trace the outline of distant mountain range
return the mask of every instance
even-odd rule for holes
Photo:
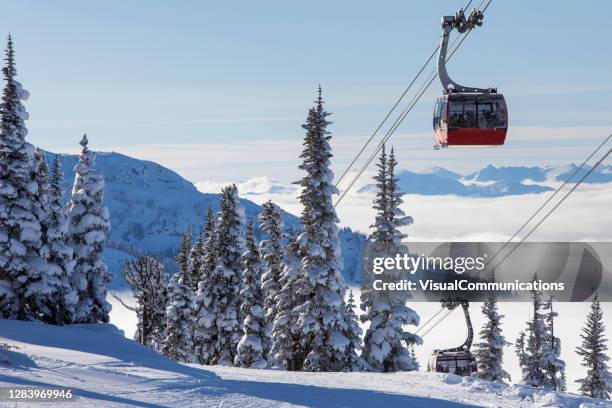
[[[109,209],[112,226],[105,255],[111,271],[116,275],[111,287],[122,287],[124,283],[120,276],[124,261],[144,252],[159,252],[166,260],[167,267],[171,272],[175,266],[173,261],[181,234],[190,226],[195,232],[201,227],[209,206],[218,211],[220,194],[201,192],[190,182],[171,170],[156,163],[114,153],[97,153],[96,168],[106,178],[105,203]],[[495,197],[511,195],[539,193],[551,190],[554,182],[564,181],[577,167],[573,164],[565,166],[529,167],[500,167],[488,166],[472,174],[464,175],[439,167],[425,172],[399,171],[398,176],[401,190],[409,194],[432,195],[453,195],[473,197]],[[343,275],[348,282],[358,282],[366,239],[364,234],[343,227],[340,232],[344,265]],[[238,184],[242,198],[262,194],[295,194],[295,186],[261,177]],[[75,155],[59,155],[64,169],[66,200],[69,196],[74,176],[73,169],[79,157]],[[585,182],[590,183],[603,183],[612,182],[612,166],[603,166],[595,171]],[[247,220],[256,223],[261,207],[248,199],[241,199]],[[286,228],[300,229],[299,218],[284,211],[283,216]],[[373,192],[375,185],[367,185],[358,191]],[[589,169],[580,171],[579,177]],[[54,155],[49,153],[49,162]]]
[[[423,172],[413,172],[409,170],[401,170],[397,172],[400,189],[407,194],[428,195],[452,195],[472,197],[498,197],[511,195],[534,194],[553,190],[554,183],[564,181],[578,168],[574,163],[563,166],[528,167],[497,167],[490,165],[480,170],[470,174],[464,175],[439,167]],[[612,182],[612,166],[606,165],[597,168],[584,182],[586,183],[605,183]],[[573,183],[578,180],[589,171],[590,167],[584,166],[572,180]],[[368,184],[360,189],[359,192],[373,192],[376,188],[374,184]]]
[[[114,153],[97,153],[96,170],[103,174],[106,183],[104,201],[110,212],[111,230],[105,256],[110,269],[119,278],[125,260],[143,252],[158,252],[168,260],[167,268],[172,270],[175,264],[171,261],[176,252],[181,234],[190,226],[196,232],[202,225],[209,206],[216,212],[219,208],[219,194],[202,193],[191,183],[176,173],[156,163],[137,159],[113,152]],[[364,235],[345,228],[340,231],[342,251],[345,255],[343,274],[348,281],[354,280],[361,269],[361,255],[366,239]],[[66,200],[69,196],[74,176],[73,169],[78,160],[77,155],[60,155],[65,178]],[[241,199],[247,220],[257,225],[257,217],[261,210],[260,206],[249,200]],[[295,215],[284,212],[283,217],[286,228],[300,229],[300,222]],[[119,287],[123,285],[122,279],[114,279],[112,286]],[[54,154],[48,153],[49,163],[53,158]]]

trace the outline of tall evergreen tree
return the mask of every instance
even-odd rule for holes
[[[542,367],[542,346],[546,336],[546,327],[543,315],[541,311],[542,305],[542,293],[536,290],[532,290],[533,315],[531,319],[527,324],[527,329],[525,347],[518,355],[519,359],[523,361],[522,368],[522,384],[533,387],[545,387],[545,376]],[[531,281],[537,282],[538,279],[536,274]]]
[[[298,288],[301,265],[299,255],[299,246],[297,242],[297,232],[288,232],[286,248],[282,257],[283,268],[279,282],[280,290],[275,298],[276,308],[276,317],[273,322],[270,335],[272,344],[269,356],[269,361],[272,366],[278,366],[290,371],[297,371],[302,370],[305,357],[303,346],[301,342],[302,337],[299,331],[293,330],[298,320],[298,306],[304,303],[304,295]]]
[[[191,233],[189,229],[182,235],[180,248],[181,248],[177,257],[178,269],[177,273],[171,278],[167,289],[165,337],[161,349],[162,354],[177,361],[190,363],[196,361],[194,354],[193,332],[194,322],[194,296],[191,281],[192,276],[188,260],[188,256],[191,240]]]
[[[202,252],[203,260],[201,274],[201,280],[205,278],[211,274],[216,264],[216,223],[212,207],[209,207],[206,219],[204,234],[204,243]]]
[[[497,308],[497,300],[494,293],[487,297],[482,307],[482,311],[486,318],[486,322],[480,332],[480,337],[482,341],[476,345],[476,350],[475,355],[479,369],[476,375],[479,377],[489,381],[499,381],[510,380],[510,375],[502,368],[503,360],[503,348],[511,344],[502,336],[501,320],[504,316],[499,314]]]
[[[400,291],[375,291],[371,284],[370,274],[366,273],[362,282],[361,307],[364,312],[361,317],[361,321],[371,323],[365,335],[362,357],[372,370],[383,372],[416,370],[419,366],[412,358],[409,349],[415,344],[421,344],[421,338],[405,330],[407,325],[419,325],[419,315],[406,305],[408,294]],[[410,224],[414,221],[400,209],[402,194],[398,187],[398,181],[395,175],[396,161],[393,148],[388,158],[383,145],[378,165],[378,172],[375,177],[377,193],[374,203],[376,214],[375,223],[371,226],[373,230],[368,239],[368,254],[374,254],[378,257],[392,256],[407,250],[400,241],[407,236],[399,229]],[[387,270],[384,277],[393,281],[401,280],[401,270]],[[366,272],[371,270],[370,260],[365,262]]]
[[[554,318],[558,315],[553,309],[553,300],[551,296],[543,303],[543,309],[545,312],[544,319],[546,328],[545,335],[542,342],[541,365],[544,376],[544,387],[556,391],[564,391],[566,387],[564,378],[565,366],[564,362],[560,357],[561,348],[560,339],[554,335]]]
[[[12,319],[27,319],[36,317],[29,306],[31,299],[39,295],[34,288],[42,289],[42,285],[33,286],[40,282],[41,264],[39,253],[41,242],[41,225],[35,211],[38,188],[35,181],[31,179],[31,172],[34,165],[34,148],[24,140],[27,134],[25,123],[29,116],[21,101],[28,99],[28,93],[15,78],[17,74],[12,38],[9,34],[6,49],[3,70],[4,85],[0,107],[0,317]]]
[[[204,249],[205,237],[204,239],[205,232],[203,227],[198,234],[196,240],[191,248],[189,256],[190,260],[192,276],[191,280],[193,285],[192,289],[195,293],[197,290],[199,281],[202,279],[202,271],[204,260]]]
[[[252,222],[247,226],[246,243],[246,251],[243,256],[244,268],[242,275],[243,287],[239,294],[242,300],[241,309],[243,334],[237,347],[237,353],[235,359],[235,366],[254,368],[265,368],[269,365],[266,358],[269,347],[269,339],[266,333],[266,318],[263,306],[263,297],[261,289],[262,264],[254,235]]]
[[[71,284],[71,277],[75,264],[73,250],[69,244],[69,229],[68,208],[64,205],[63,174],[60,158],[56,155],[52,163],[49,185],[48,213],[46,220],[46,236],[45,241],[48,248],[47,262],[50,268],[57,269],[54,275],[58,279],[54,282],[58,289],[55,293],[55,297],[48,299],[48,307],[52,309],[51,305],[55,305],[56,324],[71,323],[74,319],[75,307],[78,301],[77,291]]]
[[[591,304],[591,308],[581,334],[582,342],[581,346],[577,347],[576,351],[583,359],[582,365],[587,368],[587,372],[586,377],[577,381],[580,385],[580,390],[583,395],[594,398],[609,400],[612,393],[612,375],[609,370],[608,364],[609,358],[606,352],[608,348],[606,344],[605,330],[603,314],[597,295],[596,294]]]
[[[30,286],[30,290],[36,286],[40,286],[35,307],[38,312],[40,319],[48,323],[61,325],[72,321],[77,297],[76,290],[71,287],[71,275],[74,267],[73,250],[68,244],[68,225],[67,210],[63,203],[63,176],[61,170],[61,165],[56,155],[50,177],[44,151],[37,148],[35,152],[35,164],[34,179],[38,187],[38,217],[41,221],[42,243],[40,250],[40,256],[44,264],[44,270],[41,274],[41,280],[37,283]]]
[[[188,287],[192,289],[193,285],[192,281],[193,275],[192,260],[191,256],[192,250],[192,235],[191,226],[189,226],[184,232],[181,237],[180,245],[178,253],[176,258],[178,269],[184,277],[183,280]]]
[[[304,296],[305,302],[298,307],[299,316],[295,328],[302,335],[302,345],[305,352],[304,371],[342,371],[349,343],[345,335],[348,325],[346,321],[344,299],[345,284],[341,276],[342,262],[337,223],[338,221],[331,197],[339,192],[333,183],[333,173],[330,168],[331,148],[329,142],[331,137],[327,127],[331,122],[326,119],[329,115],[323,107],[321,88],[314,106],[309,111],[304,128],[306,132],[301,156],[302,164],[298,167],[307,174],[297,183],[301,188],[299,199],[303,207],[301,215],[303,231],[298,238],[299,254],[301,261],[301,270],[298,286],[299,293]]]
[[[368,365],[359,357],[359,352],[362,348],[361,336],[362,332],[358,322],[358,318],[355,312],[355,307],[356,307],[352,290],[349,293],[348,301],[346,303],[346,309],[347,329],[345,335],[348,338],[349,342],[346,355],[346,362],[342,365],[344,366],[343,371],[364,371]]]
[[[202,263],[195,301],[195,315],[194,338],[195,354],[196,358],[199,363],[208,365],[213,364],[216,354],[216,346],[218,335],[216,323],[216,315],[212,305],[214,285],[212,275],[216,265],[217,260],[216,233],[216,226],[213,212],[211,207],[209,207],[206,220],[204,236],[203,255]]]
[[[216,244],[217,264],[211,275],[212,291],[212,299],[210,303],[214,313],[217,333],[214,363],[224,365],[233,365],[237,345],[242,335],[240,316],[240,303],[239,294],[241,287],[241,274],[242,266],[241,257],[244,252],[244,210],[239,201],[238,191],[235,185],[224,187],[221,193],[220,211],[217,227],[217,240]]]
[[[528,359],[528,355],[526,351],[526,336],[525,331],[521,331],[515,343],[515,354],[517,355],[519,364],[523,378],[524,378],[524,373],[526,372]]]
[[[78,301],[75,311],[75,322],[80,323],[108,322],[111,305],[106,301],[107,285],[111,280],[112,276],[108,271],[103,256],[105,237],[110,228],[108,209],[103,204],[104,178],[94,170],[95,154],[87,148],[88,142],[85,134],[80,143],[82,148],[78,163],[75,167],[75,176],[69,208],[69,225],[70,243],[74,250],[75,265],[72,276],[72,283],[78,294]]]
[[[267,237],[260,242],[260,250],[261,256],[266,265],[262,277],[262,290],[264,294],[264,307],[269,325],[267,329],[269,334],[272,325],[277,315],[277,303],[276,298],[281,288],[281,276],[283,267],[282,262],[282,250],[281,246],[282,228],[283,227],[280,208],[275,204],[270,201],[263,204],[261,213],[258,218],[260,223],[260,229]]]

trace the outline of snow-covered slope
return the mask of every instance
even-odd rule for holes
[[[567,394],[539,392],[519,387],[507,387],[453,375],[417,372],[386,374],[364,373],[303,373],[221,367],[205,367],[175,363],[126,338],[112,325],[78,325],[67,327],[50,326],[27,322],[0,320],[0,344],[9,344],[8,363],[0,362],[0,387],[69,387],[77,397],[76,402],[52,403],[53,407],[105,407],[126,406],[149,407],[288,407],[300,406],[319,407],[452,407],[486,406],[507,407],[531,406],[604,407],[603,403]],[[0,402],[0,407],[12,407],[14,403]]]

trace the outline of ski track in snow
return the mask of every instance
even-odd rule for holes
[[[534,391],[520,387],[500,385],[453,375],[420,372],[380,374],[370,373],[320,373],[286,372],[278,370],[257,370],[218,366],[212,367],[178,364],[128,339],[114,325],[79,325],[60,327],[27,322],[0,320],[0,343],[9,343],[12,347],[8,354],[10,364],[0,364],[0,386],[59,386],[72,388],[78,397],[77,402],[53,403],[52,407],[101,406],[106,407],[125,406],[148,407],[286,407],[303,406],[323,408],[340,407],[467,407],[474,406],[519,407],[537,406],[602,407],[607,405],[573,395]],[[0,407],[29,406],[23,403],[19,404],[0,402]]]

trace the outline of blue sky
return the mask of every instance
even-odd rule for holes
[[[441,16],[465,4],[461,1],[407,1],[213,2],[112,1],[102,2],[58,1],[51,2],[5,1],[0,19],[0,30],[14,34],[20,80],[29,91],[30,141],[50,150],[73,151],[83,131],[89,133],[93,148],[113,150],[167,164],[193,181],[245,179],[256,174],[289,181],[300,174],[295,169],[302,131],[300,126],[321,82],[328,109],[332,111],[336,172],[340,171],[360,146],[439,41]],[[612,59],[606,33],[612,3],[605,1],[574,2],[543,0],[535,2],[494,0],[486,14],[484,26],[473,32],[449,66],[450,75],[460,83],[477,86],[497,86],[507,97],[512,128],[506,148],[433,152],[430,133],[432,104],[441,87],[437,81],[401,128],[396,140],[401,166],[416,169],[439,165],[466,172],[484,164],[542,164],[580,161],[592,145],[612,129]]]

